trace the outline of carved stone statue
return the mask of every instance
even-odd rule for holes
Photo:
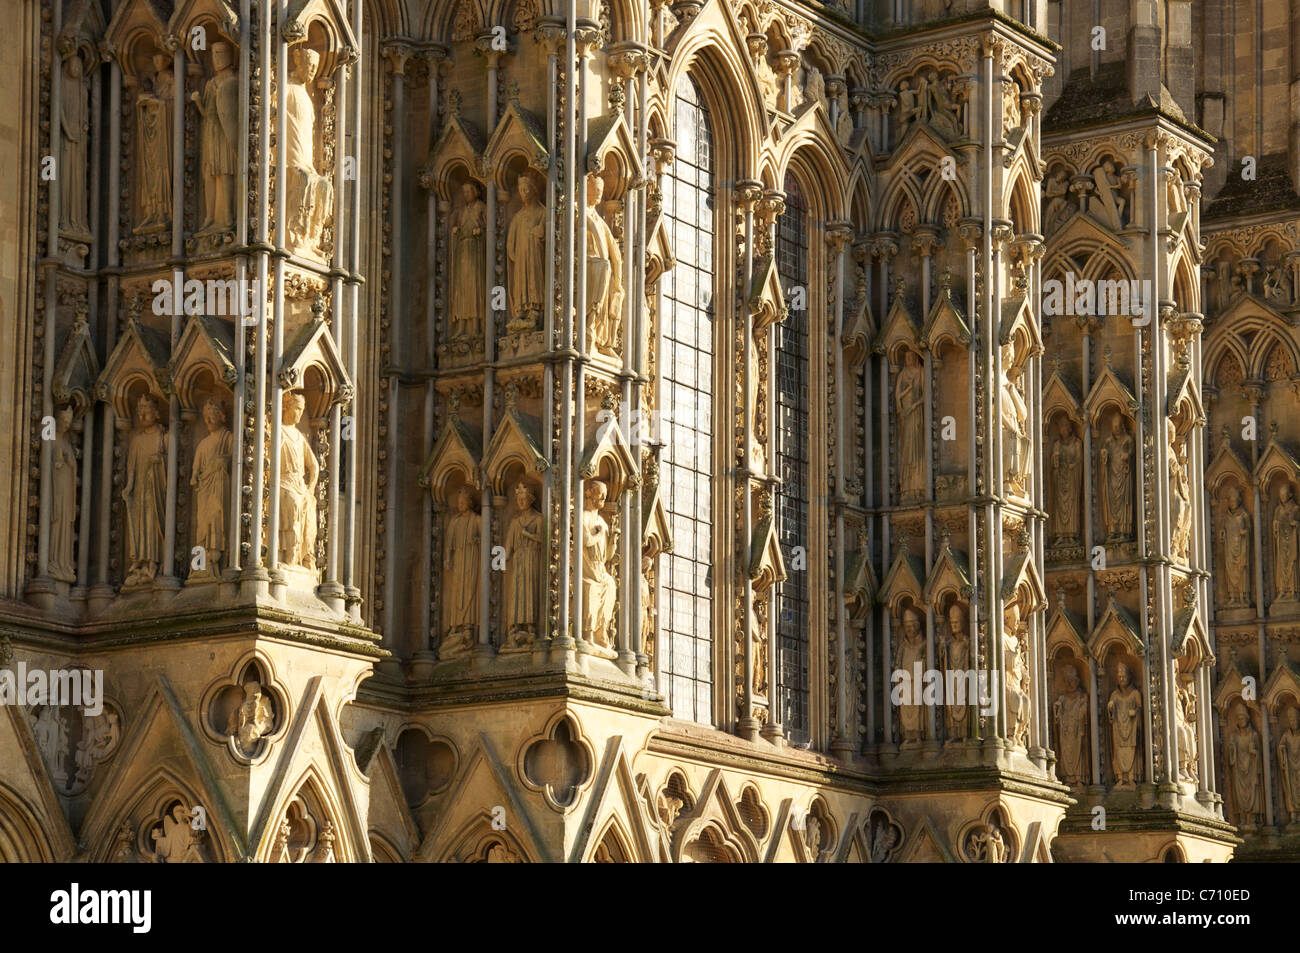
[[[583,637],[588,641],[605,648],[611,647],[612,639],[611,627],[617,594],[616,580],[607,567],[611,556],[610,528],[601,512],[606,500],[607,490],[605,483],[599,480],[588,480],[584,489],[584,507],[582,515],[583,575]]]
[[[943,138],[952,139],[960,135],[962,130],[957,108],[949,92],[946,81],[931,69],[926,79],[924,95],[929,99],[929,115],[928,120],[932,128]]]
[[[1278,741],[1278,766],[1282,795],[1281,809],[1288,815],[1290,824],[1300,824],[1300,709],[1290,706],[1285,717],[1286,728]]]
[[[1292,292],[1292,283],[1285,263],[1279,263],[1268,268],[1265,274],[1263,282],[1264,297],[1282,307],[1289,308],[1293,305]]]
[[[1293,600],[1300,596],[1300,545],[1300,507],[1295,500],[1294,487],[1289,483],[1282,485],[1279,502],[1274,512],[1273,525],[1273,563],[1276,600]]]
[[[167,480],[166,469],[167,431],[159,422],[158,408],[153,398],[146,393],[138,399],[136,409],[138,428],[129,443],[123,492],[127,529],[127,550],[128,564],[125,585],[130,586],[148,583],[156,577],[162,556]]]
[[[1122,540],[1130,537],[1133,527],[1133,496],[1134,492],[1133,469],[1134,440],[1128,432],[1124,419],[1119,415],[1113,417],[1111,434],[1102,445],[1099,462],[1102,473],[1101,500],[1102,518],[1108,540]]]
[[[1083,466],[1083,446],[1072,422],[1063,415],[1059,420],[1057,437],[1053,442],[1050,461],[1052,480],[1052,515],[1056,525],[1056,544],[1078,543],[1080,531],[1081,489]]]
[[[65,791],[68,778],[66,761],[69,744],[69,734],[67,718],[57,705],[47,704],[42,706],[36,717],[33,729],[34,737],[49,771],[54,786],[57,791]]]
[[[837,109],[836,124],[836,136],[842,146],[848,148],[854,132],[853,118],[851,113],[849,96],[846,88],[841,84],[836,96]]]
[[[90,121],[84,67],[80,54],[74,54],[64,59],[62,67],[60,127],[61,135],[61,153],[57,171],[60,188],[60,211],[61,227],[77,236],[89,237],[87,173]]]
[[[903,633],[895,655],[895,670],[905,672],[910,680],[915,678],[918,662],[922,671],[926,668],[926,646],[922,631],[922,615],[913,607],[908,607],[903,614]],[[900,733],[903,744],[908,745],[919,743],[924,736],[924,706],[910,703],[912,696],[909,691],[905,701],[897,706]]]
[[[284,563],[314,570],[317,527],[316,483],[320,466],[307,438],[298,426],[305,409],[305,399],[301,392],[289,392],[284,395],[282,409],[280,493],[280,525],[279,534],[280,560]]]
[[[1111,724],[1112,766],[1116,781],[1115,789],[1132,790],[1141,773],[1137,758],[1137,751],[1142,705],[1141,693],[1131,682],[1130,672],[1127,664],[1119,662],[1116,669],[1116,688],[1112,691],[1107,704],[1107,715]]]
[[[653,570],[654,561],[650,556],[642,557],[640,581],[641,615],[640,638],[639,653],[648,654],[649,648],[653,645],[655,624],[655,610],[653,598],[653,592],[650,581],[650,575]]]
[[[824,79],[820,70],[812,64],[808,64],[805,68],[805,75],[803,87],[803,102],[814,104],[821,103],[824,107],[827,102]]]
[[[63,404],[55,410],[55,438],[52,442],[51,457],[53,468],[50,502],[51,506],[48,569],[50,578],[70,583],[76,582],[76,567],[74,547],[77,506],[77,455],[69,434],[75,410],[71,404]]]
[[[1196,730],[1196,699],[1193,682],[1177,685],[1175,708],[1175,724],[1177,741],[1179,776],[1180,780],[1196,783],[1197,779],[1198,756]]]
[[[942,646],[942,667],[945,672],[967,672],[972,670],[967,611],[962,603],[954,602],[947,610],[948,635]],[[969,736],[970,718],[970,707],[967,699],[952,699],[950,703],[945,705],[944,720],[947,739],[951,741],[963,740]]]
[[[542,310],[548,278],[544,260],[547,210],[539,203],[535,181],[529,175],[519,175],[517,186],[522,206],[512,219],[507,233],[508,289],[509,312],[507,330],[511,332],[534,330]]]
[[[139,192],[139,231],[165,226],[170,220],[172,203],[172,117],[173,79],[170,67],[171,58],[164,54],[154,55],[155,76],[151,88],[144,89],[137,98],[137,125]]]
[[[622,325],[622,310],[624,298],[622,275],[623,257],[616,238],[608,225],[597,211],[604,191],[604,180],[600,175],[592,174],[587,177],[586,241],[587,251],[587,318],[592,348],[615,357],[619,351],[619,330]]]
[[[197,92],[191,93],[191,100],[195,102],[202,118],[200,138],[201,171],[204,203],[200,233],[226,230],[233,226],[234,182],[237,170],[238,114],[238,76],[232,67],[233,55],[231,46],[223,41],[212,44],[212,60],[214,74],[206,83],[201,95]]]
[[[200,852],[195,830],[191,826],[191,819],[184,806],[178,803],[172,809],[164,818],[159,828],[154,830],[151,835],[158,855],[158,861],[162,863],[185,863],[204,862]]]
[[[314,250],[320,242],[323,230],[333,213],[333,189],[329,176],[318,174],[315,157],[316,112],[308,86],[315,77],[320,57],[316,51],[305,47],[295,47],[289,54],[289,82],[286,92],[287,141],[286,146],[288,236],[295,245]]]
[[[1240,826],[1248,829],[1258,826],[1263,811],[1261,793],[1261,747],[1259,734],[1254,727],[1244,706],[1239,704],[1234,710],[1234,726],[1225,739],[1225,767],[1230,779],[1230,789],[1235,813],[1234,820]]]
[[[1108,160],[1098,165],[1092,172],[1092,177],[1096,191],[1090,207],[1095,217],[1108,227],[1118,230],[1124,226],[1124,212],[1126,200],[1119,192],[1120,181],[1114,163]]]
[[[506,635],[517,645],[529,644],[536,633],[542,584],[542,515],[534,508],[535,494],[530,484],[522,480],[515,486],[516,514],[509,524],[505,540],[506,571],[505,586],[505,609]]]
[[[1250,515],[1242,505],[1240,490],[1234,485],[1229,485],[1225,494],[1226,505],[1220,519],[1219,537],[1222,555],[1221,565],[1216,567],[1220,583],[1220,597],[1226,606],[1246,606],[1250,604],[1251,576],[1251,550],[1252,544]]]
[[[1015,365],[1016,352],[1013,344],[1006,344],[1002,351],[1002,384],[1001,417],[1004,441],[1003,453],[1005,478],[1010,486],[1022,493],[1027,492],[1026,482],[1031,462],[1031,441],[1027,405],[1019,380],[1023,370]]]
[[[487,300],[485,274],[486,264],[486,206],[480,195],[478,185],[472,181],[465,181],[461,187],[464,204],[453,218],[451,228],[452,255],[450,293],[450,334],[453,339],[474,339],[482,333],[483,315]]]
[[[1167,421],[1169,442],[1168,459],[1170,474],[1170,508],[1171,550],[1175,556],[1186,560],[1189,554],[1192,523],[1191,487],[1185,457],[1172,421]]]
[[[901,140],[906,131],[909,124],[915,119],[925,120],[928,107],[928,95],[925,90],[925,80],[922,76],[918,81],[919,89],[912,89],[908,80],[900,80],[898,95],[899,99],[898,114],[898,139]]]
[[[895,400],[898,429],[898,461],[900,494],[905,499],[925,494],[925,485],[924,379],[918,355],[909,349],[904,352],[904,364],[898,375],[895,387]]]
[[[449,518],[444,545],[444,559],[442,580],[444,637],[440,649],[440,657],[445,660],[469,648],[473,640],[473,632],[479,621],[480,560],[481,556],[481,518],[472,508],[472,496],[468,486],[462,485],[456,495],[456,512]]]
[[[1027,747],[1030,716],[1029,675],[1027,661],[1028,625],[1021,620],[1021,609],[1019,601],[1011,601],[1004,610],[1003,643],[1007,730],[1009,739],[1022,747]]]
[[[1044,182],[1043,189],[1047,203],[1043,215],[1045,233],[1050,235],[1061,227],[1078,209],[1068,200],[1069,182],[1067,170],[1059,166]]]
[[[1075,788],[1088,783],[1089,775],[1087,736],[1089,717],[1089,702],[1087,693],[1081,687],[1078,669],[1072,664],[1066,663],[1063,668],[1065,687],[1052,704],[1057,730],[1057,773],[1063,782]]]
[[[227,518],[230,495],[230,465],[233,443],[233,435],[227,426],[225,412],[219,401],[210,397],[203,405],[202,413],[208,432],[195,449],[190,485],[193,489],[196,520],[195,544],[204,547],[208,573],[217,574],[227,549]]]
[[[233,738],[237,746],[247,757],[254,753],[261,738],[274,727],[274,711],[270,699],[263,691],[259,681],[249,680],[243,684],[243,699],[238,708],[231,712],[226,733]]]

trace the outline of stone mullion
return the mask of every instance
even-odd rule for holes
[[[845,449],[848,397],[845,393],[845,373],[843,351],[844,329],[844,301],[846,282],[846,259],[853,233],[850,222],[828,223],[825,246],[831,259],[827,272],[832,275],[836,289],[832,336],[830,342],[833,358],[835,484],[834,520],[835,526],[833,597],[838,675],[835,685],[835,724],[831,726],[832,749],[844,756],[853,752],[856,746],[850,733],[849,715],[852,686],[848,677],[850,655],[847,642],[846,619],[847,611],[844,588],[845,544],[845,527],[844,512],[847,505]]]
[[[742,268],[742,292],[741,323],[743,340],[742,355],[743,434],[742,438],[743,470],[741,477],[744,489],[741,495],[742,540],[752,540],[753,526],[753,503],[751,487],[752,448],[754,444],[754,418],[757,408],[750,406],[751,385],[758,373],[752,343],[754,336],[753,315],[747,304],[751,297],[756,225],[755,218],[755,205],[762,193],[761,183],[756,180],[745,180],[737,184],[737,204],[744,220],[744,256]],[[759,723],[754,713],[756,660],[754,656],[753,610],[754,598],[753,582],[746,566],[742,571],[742,596],[741,619],[743,642],[743,679],[740,712],[736,727],[737,733],[750,741],[758,735]],[[769,723],[773,717],[771,704],[774,656],[769,654],[768,688],[769,704]]]

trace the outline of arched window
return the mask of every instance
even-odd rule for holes
[[[798,309],[791,307],[788,315],[776,328],[774,464],[781,482],[776,497],[777,532],[783,553],[788,555],[797,547],[809,548],[809,350],[808,311],[806,306]],[[792,741],[809,740],[809,595],[806,569],[794,568],[787,563],[788,577],[780,586],[777,623],[776,714]],[[803,288],[801,296],[805,305],[814,297],[809,282],[809,253],[807,211],[795,177],[787,174],[784,184],[786,208],[778,220],[776,240],[777,268],[789,303],[793,297],[792,288]]]
[[[663,205],[671,233],[676,262],[662,284],[661,407],[666,416],[663,481],[675,548],[663,557],[661,617],[661,686],[676,717],[712,724],[713,578],[712,504],[714,312],[713,256],[714,212],[712,141],[708,111],[695,81],[684,75],[675,96],[676,159],[664,179]]]

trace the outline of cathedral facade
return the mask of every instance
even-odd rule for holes
[[[0,294],[0,452],[14,478],[0,525],[0,860],[119,862],[1196,862],[1300,857],[1300,136],[1286,118],[1300,100],[1300,18],[1282,0],[993,0],[20,0],[13,42],[2,54]]]

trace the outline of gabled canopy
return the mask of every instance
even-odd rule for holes
[[[1112,594],[1108,598],[1107,610],[1098,621],[1088,639],[1088,647],[1094,658],[1100,662],[1104,660],[1108,647],[1113,643],[1117,643],[1131,654],[1140,656],[1145,654],[1145,649],[1137,623],[1125,608],[1116,603]]]
[[[617,421],[612,421],[597,427],[594,438],[585,444],[580,470],[583,479],[606,479],[609,498],[617,497],[626,488],[639,486],[640,478],[638,462],[632,453]],[[602,469],[607,470],[606,474],[602,477]]]
[[[844,585],[845,601],[852,618],[862,618],[867,614],[875,603],[878,586],[871,557],[871,549],[866,540],[862,539],[859,548],[852,553],[846,561]]]
[[[476,430],[461,420],[457,414],[451,414],[421,471],[420,485],[429,488],[436,504],[444,506],[450,502],[448,494],[452,477],[459,474],[462,482],[471,485],[476,489],[481,489],[481,476],[479,466],[479,459],[481,455],[481,440]]]
[[[1045,422],[1059,411],[1063,411],[1073,420],[1081,420],[1081,410],[1080,403],[1072,388],[1064,379],[1059,368],[1053,370],[1043,389],[1042,402],[1042,416]]]
[[[896,555],[880,589],[880,602],[887,606],[891,612],[894,612],[900,599],[910,595],[917,603],[921,601],[924,588],[922,581],[924,570],[920,560],[910,554],[906,547],[901,547]]]
[[[780,282],[780,275],[773,255],[768,255],[754,260],[751,288],[748,303],[749,310],[754,320],[754,335],[758,335],[773,323],[784,320],[788,312]]]
[[[618,180],[624,183],[638,182],[644,175],[644,169],[635,140],[621,112],[616,111],[593,119],[588,122],[586,165],[588,173],[602,173],[612,157],[617,166],[614,171]]]
[[[866,361],[874,345],[877,331],[868,295],[864,293],[854,307],[846,322],[842,339],[845,357],[850,367],[859,367]]]
[[[186,37],[191,29],[201,20],[210,18],[216,21],[218,31],[225,40],[233,44],[238,44],[240,35],[240,23],[236,9],[227,0],[179,0],[168,22],[167,33],[179,37]],[[216,38],[208,36],[209,47]]]
[[[1229,441],[1221,441],[1219,449],[1206,471],[1205,483],[1207,488],[1213,495],[1217,495],[1223,485],[1230,481],[1235,480],[1243,491],[1244,496],[1251,482],[1249,469],[1232,447]]]
[[[1085,402],[1089,420],[1094,429],[1099,425],[1101,414],[1105,407],[1112,404],[1118,407],[1125,416],[1131,418],[1136,409],[1136,399],[1130,390],[1117,374],[1112,366],[1106,365],[1094,383]]]
[[[215,381],[223,382],[227,387],[233,388],[237,381],[237,371],[232,359],[234,342],[233,329],[228,323],[218,318],[198,314],[190,316],[179,340],[169,366],[169,372],[182,406],[191,410],[198,406],[199,395],[196,390],[200,371],[207,370]]]
[[[967,345],[971,342],[971,333],[962,314],[957,308],[951,297],[951,290],[945,288],[932,304],[921,333],[921,337],[932,351],[936,350],[944,340],[954,344]]]
[[[170,393],[170,380],[166,371],[168,341],[161,333],[141,324],[132,316],[127,322],[125,328],[96,383],[98,399],[110,402],[119,419],[130,420],[133,408],[129,406],[131,386],[134,381],[143,381],[147,390],[159,396]]]
[[[1262,693],[1262,698],[1268,709],[1275,712],[1279,710],[1285,697],[1289,696],[1300,706],[1300,675],[1284,653],[1279,660],[1279,664],[1275,664]]]
[[[960,596],[970,590],[971,583],[963,564],[967,562],[966,554],[955,551],[945,541],[940,548],[929,576],[924,586],[923,597],[925,602],[936,606],[940,597],[946,593],[953,592]]]
[[[756,522],[751,539],[751,552],[748,569],[755,592],[764,592],[776,583],[784,581],[788,577],[779,542],[774,511],[769,506]]]
[[[1261,490],[1265,491],[1276,475],[1281,474],[1289,483],[1300,479],[1300,465],[1289,451],[1280,445],[1276,439],[1270,439],[1255,468],[1255,476]]]
[[[314,307],[313,318],[301,326],[285,348],[279,372],[280,385],[286,389],[301,388],[306,380],[306,370],[312,366],[322,375],[322,392],[319,405],[308,409],[312,416],[319,417],[335,404],[350,402],[353,395],[353,386],[334,343],[322,310]]]
[[[1244,685],[1244,679],[1249,678],[1255,680],[1257,675],[1247,666],[1243,666],[1234,649],[1230,648],[1227,666],[1220,674],[1214,692],[1214,704],[1221,714],[1226,714],[1233,700],[1241,698]],[[1254,707],[1257,701],[1241,699],[1248,707]]]
[[[508,471],[512,465],[520,465],[527,472],[541,473],[548,468],[549,464],[536,436],[535,422],[513,409],[506,409],[483,456],[481,466],[482,475],[496,496],[506,496],[508,488],[506,482]]]
[[[532,113],[520,106],[516,100],[511,99],[507,104],[503,115],[483,152],[483,168],[485,180],[492,177],[493,173],[499,176],[505,171],[507,157],[516,153],[523,155],[530,166],[542,174],[548,170],[551,160],[546,144],[545,127]]]
[[[1088,652],[1088,641],[1085,635],[1086,623],[1067,608],[1062,600],[1053,610],[1048,621],[1046,631],[1046,641],[1049,658],[1058,646],[1064,645],[1069,647],[1074,654],[1082,656]]]
[[[78,414],[85,411],[92,401],[96,382],[100,371],[87,323],[80,316],[67,334],[55,366],[52,390],[55,403],[72,402]]]
[[[901,287],[894,296],[877,341],[877,347],[886,354],[891,363],[898,364],[901,360],[896,351],[900,346],[905,345],[914,350],[919,350],[920,335],[908,309]]]
[[[425,185],[436,190],[439,197],[450,198],[450,184],[446,178],[447,170],[456,165],[463,165],[471,176],[482,181],[484,177],[482,165],[483,141],[474,125],[460,116],[459,109],[452,109],[448,114],[426,165],[427,179]]]
[[[661,553],[671,551],[674,545],[671,533],[671,526],[663,500],[659,481],[643,483],[641,488],[642,498],[642,555],[653,558]]]

